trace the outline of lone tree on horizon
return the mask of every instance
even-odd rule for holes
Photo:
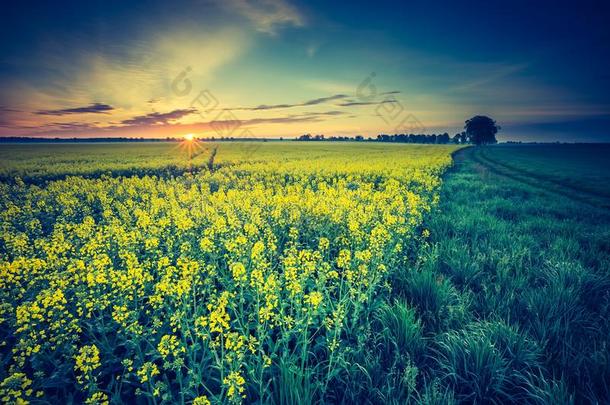
[[[492,118],[478,115],[465,121],[464,129],[470,141],[477,145],[497,143],[495,136],[500,128]]]

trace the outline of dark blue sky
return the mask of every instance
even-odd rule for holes
[[[67,2],[16,2],[3,6],[0,28],[0,86],[0,135],[73,136],[167,136],[190,132],[210,134],[213,120],[239,120],[255,136],[294,136],[305,132],[344,135],[423,131],[456,133],[470,115],[489,114],[503,127],[500,139],[591,141],[610,141],[610,3],[599,1],[478,2],[445,3],[426,1],[339,2],[278,0],[173,1],[134,2],[109,1]],[[215,107],[205,114],[194,112],[193,98],[202,90],[209,91]],[[171,85],[187,67],[192,93],[178,95]],[[376,91],[373,98],[362,97],[358,90],[369,77]],[[231,111],[232,115],[219,117],[213,111]]]

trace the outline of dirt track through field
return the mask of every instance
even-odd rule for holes
[[[470,158],[487,171],[497,175],[509,178],[512,180],[523,183],[538,189],[565,197],[577,202],[587,204],[605,210],[610,209],[610,202],[606,196],[565,184],[552,179],[519,170],[491,159],[480,147],[470,147],[459,151],[454,154],[454,161],[458,164],[465,159]]]

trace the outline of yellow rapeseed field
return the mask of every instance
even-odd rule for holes
[[[195,158],[195,170],[179,173],[163,171],[174,152],[143,154],[142,166],[151,169],[150,175],[129,175],[128,168],[138,166],[138,159],[120,164],[108,153],[96,163],[94,158],[69,165],[69,150],[56,163],[50,158],[37,165],[34,153],[13,171],[9,163],[2,168],[4,180],[0,185],[0,338],[1,342],[0,401],[22,403],[63,399],[92,404],[124,401],[146,403],[191,403],[288,402],[307,391],[324,399],[341,370],[348,368],[350,355],[367,336],[370,313],[391,288],[390,273],[408,268],[410,256],[429,234],[421,225],[423,217],[437,202],[441,174],[450,164],[454,146],[430,146],[362,144],[311,144],[270,142],[253,147],[237,143],[216,144],[217,154],[210,171],[206,157],[213,144]],[[184,159],[176,153],[175,168],[184,168]],[[115,145],[134,151],[147,145]]]

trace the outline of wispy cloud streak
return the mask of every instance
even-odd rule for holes
[[[133,118],[121,121],[121,124],[126,125],[162,125],[167,124],[171,121],[177,120],[183,117],[187,116],[196,112],[196,109],[180,109],[176,110],[166,113],[160,113],[156,112],[147,114],[145,115],[137,116]]]
[[[225,110],[238,111],[256,111],[278,109],[290,108],[317,105],[336,100],[348,98],[350,96],[343,94],[338,94],[330,96],[317,98],[309,100],[299,103],[289,104],[287,103],[283,104],[267,105],[265,104],[254,107],[242,107],[228,108]]]
[[[95,103],[88,106],[72,108],[51,110],[42,110],[35,112],[35,114],[42,115],[49,115],[60,116],[74,114],[93,113],[102,114],[106,114],[115,108],[107,104]]]

